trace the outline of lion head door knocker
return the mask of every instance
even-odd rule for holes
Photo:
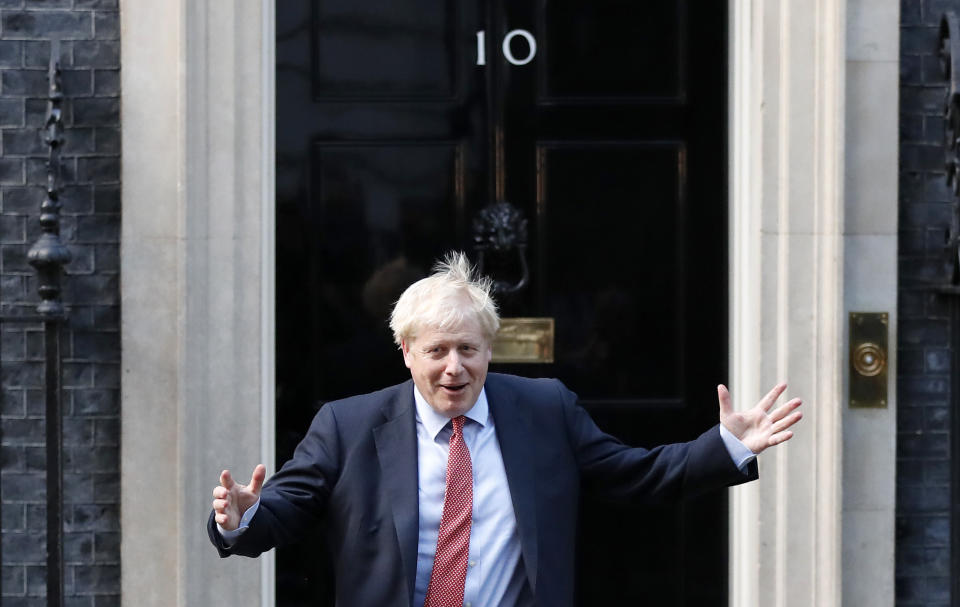
[[[530,278],[529,266],[526,258],[527,236],[527,221],[523,216],[521,211],[506,201],[500,201],[488,205],[481,210],[473,221],[473,229],[474,247],[478,255],[478,272],[483,275],[486,257],[490,252],[500,256],[510,256],[512,251],[516,251],[516,258],[521,276],[515,283],[493,278],[493,289],[496,294],[507,295],[517,293],[528,285]]]
[[[527,221],[519,210],[508,202],[502,200],[486,206],[478,213],[473,222],[474,247],[477,253],[477,267],[480,274],[484,274],[484,266],[491,256],[496,255],[498,260],[509,261],[512,257],[520,275],[517,281],[502,280],[491,276],[493,291],[499,295],[510,295],[522,291],[530,283],[530,268],[526,257],[527,237]],[[493,345],[493,362],[506,363],[552,363],[554,359],[554,318],[504,317]]]

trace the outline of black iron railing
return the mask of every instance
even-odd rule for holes
[[[63,540],[62,407],[62,328],[66,318],[66,311],[61,300],[60,278],[63,266],[70,261],[71,255],[60,239],[60,214],[61,169],[60,154],[63,142],[62,106],[63,100],[60,61],[60,45],[57,39],[51,42],[51,53],[49,67],[49,89],[47,113],[41,136],[48,149],[46,193],[40,207],[39,221],[41,234],[28,252],[28,260],[37,272],[38,292],[41,300],[33,314],[0,313],[0,330],[3,323],[38,323],[43,326],[44,340],[44,372],[47,524],[46,549],[47,604],[51,607],[61,607],[63,603]],[[0,501],[2,501],[2,486],[0,486]]]

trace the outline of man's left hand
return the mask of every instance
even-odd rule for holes
[[[801,399],[795,398],[771,412],[771,408],[786,388],[786,384],[782,383],[777,385],[760,400],[753,408],[738,412],[733,409],[730,393],[723,384],[717,386],[720,414],[720,422],[735,436],[755,454],[759,454],[767,448],[792,439],[793,433],[789,428],[802,418],[802,411],[795,411],[801,404]]]

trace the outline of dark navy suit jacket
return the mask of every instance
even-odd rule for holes
[[[260,505],[249,526],[232,547],[226,547],[210,514],[207,532],[221,555],[255,556],[275,546],[298,541],[312,525],[325,524],[335,570],[337,606],[410,606],[414,590],[418,537],[418,495],[417,444],[412,380],[384,390],[329,403],[320,409],[294,455],[263,487]],[[645,502],[669,501],[757,478],[755,461],[744,475],[732,462],[715,426],[692,442],[667,445],[651,449],[631,448],[599,430],[572,393],[558,380],[530,379],[491,373],[484,384],[494,419],[516,517],[527,581],[537,604],[546,607],[572,606],[578,503],[581,489],[612,499]]]

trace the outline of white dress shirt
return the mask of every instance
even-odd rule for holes
[[[470,452],[473,475],[473,510],[464,598],[464,607],[477,606],[522,605],[521,596],[526,593],[524,569],[521,565],[521,548],[513,505],[493,419],[490,415],[485,390],[481,390],[476,404],[465,414],[464,439]],[[450,420],[435,411],[415,387],[418,466],[419,535],[414,606],[423,605],[431,576],[446,488],[446,475],[450,436],[452,432]]]

